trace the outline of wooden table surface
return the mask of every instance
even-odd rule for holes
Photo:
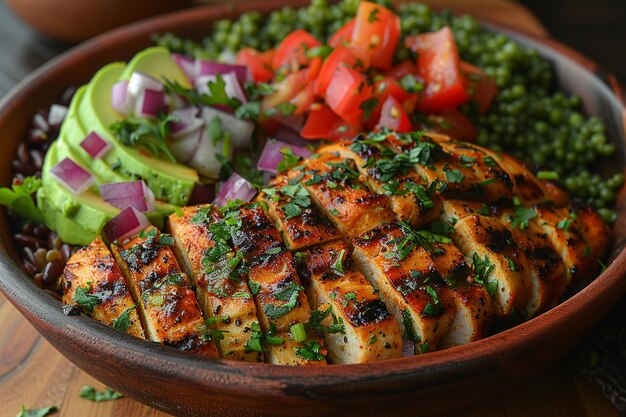
[[[54,404],[60,411],[57,415],[65,417],[150,417],[167,415],[130,399],[123,399],[100,403],[94,403],[77,396],[84,385],[90,385],[102,390],[102,385],[73,365],[43,339],[0,293],[0,417],[14,417],[23,404],[28,408],[38,408]],[[531,381],[518,390],[496,396],[488,403],[482,404],[464,415],[475,417],[526,417],[530,416],[597,417],[619,417],[618,413],[606,399],[575,375],[566,363],[560,363],[546,374]],[[53,42],[41,39],[15,20],[0,2],[0,49],[3,53],[19,51],[23,61],[0,61],[0,95],[25,75],[28,62],[43,62],[53,56],[61,47]],[[495,22],[507,24],[535,34],[545,35],[546,31],[534,16],[518,4],[504,0],[474,0],[470,3],[464,0],[442,0],[429,2],[466,10],[478,10]],[[21,42],[9,44],[6,40],[13,36],[19,31]]]

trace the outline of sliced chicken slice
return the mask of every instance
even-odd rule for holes
[[[455,232],[452,236],[455,245],[465,255],[467,262],[471,264],[474,270],[474,281],[484,284],[492,298],[495,315],[501,318],[506,318],[522,313],[526,310],[530,300],[531,283],[528,262],[524,253],[517,245],[508,227],[498,219],[472,214],[457,221],[454,226]]]
[[[380,224],[394,221],[395,214],[389,207],[389,202],[386,196],[372,193],[362,181],[354,163],[338,156],[335,152],[322,152],[318,158],[306,160],[303,169],[291,170],[288,174],[290,182],[298,179],[310,195],[311,200],[338,229],[342,235],[353,237]]]
[[[513,192],[525,205],[530,205],[552,201],[558,206],[566,205],[569,200],[567,193],[555,186],[549,182],[540,180],[520,161],[512,156],[508,155],[485,148],[480,148],[486,153],[508,174],[512,181],[513,185]]]
[[[62,281],[64,311],[70,313],[77,308],[85,314],[111,327],[140,338],[145,338],[137,312],[135,303],[130,294],[123,274],[109,250],[99,236],[91,244],[75,252],[69,259],[63,272]]]
[[[299,270],[307,289],[307,295],[313,309],[317,310],[309,321],[309,326],[318,327],[323,331],[330,362],[338,364],[363,363],[386,359],[402,357],[402,340],[399,327],[383,302],[366,279],[356,268],[350,257],[349,247],[342,241],[337,241],[310,249],[302,254],[306,255],[301,263]],[[330,315],[321,324],[319,318]],[[337,331],[340,326],[344,331]]]
[[[500,215],[502,220],[509,225],[514,241],[525,253],[528,263],[531,283],[530,298],[525,313],[528,318],[532,317],[553,307],[564,292],[566,283],[565,274],[565,267],[562,259],[555,249],[546,232],[534,222],[530,221],[523,224],[514,224],[519,217],[512,209],[500,209]]]
[[[578,230],[587,244],[590,248],[592,257],[597,261],[603,261],[607,254],[611,244],[611,232],[609,228],[596,211],[587,206],[569,206],[569,214],[570,218],[575,218],[574,222]]]
[[[339,239],[341,235],[338,229],[312,204],[309,192],[300,184],[289,185],[285,176],[278,176],[273,187],[266,188],[258,197],[259,201],[264,201],[267,206],[267,214],[275,225],[281,230],[288,249],[293,250],[300,250],[315,245]]]
[[[463,254],[451,243],[438,243],[434,245],[436,249],[431,255],[436,268],[448,286],[456,307],[456,314],[448,332],[439,343],[439,348],[447,348],[466,344],[485,337],[493,320],[493,313],[491,299],[485,287],[471,280],[472,270],[466,262]]]
[[[547,204],[534,206],[536,216],[531,221],[538,225],[544,231],[565,264],[565,272],[566,288],[582,282],[596,271],[598,266],[592,245],[600,250],[605,244],[607,237],[600,237],[601,231],[605,229],[601,225],[598,229],[595,225],[588,229],[586,221],[590,219],[590,224],[594,224],[592,218],[583,217],[585,221],[579,223],[576,216],[572,215],[567,209],[555,208]],[[579,225],[586,230],[591,239],[597,239],[597,245],[593,242],[588,243],[579,229]],[[592,234],[592,230],[598,230],[598,234]]]
[[[171,247],[173,240],[172,236],[160,234],[156,228],[149,228],[138,235],[119,244],[112,244],[112,251],[125,276],[133,297],[137,303],[138,312],[147,336],[149,340],[205,356],[218,357],[218,352],[211,333],[206,326],[193,290],[189,287],[188,278],[180,269]]]
[[[247,348],[252,335],[250,331],[252,324],[258,322],[255,303],[247,284],[247,275],[244,262],[237,258],[230,241],[230,235],[220,212],[211,205],[182,207],[182,215],[172,214],[169,218],[169,227],[175,242],[174,248],[179,263],[196,288],[196,294],[204,315],[209,321],[210,329],[218,331],[224,338],[217,343],[221,357],[229,359],[263,363],[263,353]]]
[[[272,224],[259,205],[252,205],[233,213],[230,217],[234,223],[231,230],[233,242],[238,252],[249,265],[249,285],[257,306],[257,312],[262,332],[270,335],[278,343],[267,346],[267,362],[279,365],[326,365],[324,343],[314,332],[309,331],[305,342],[296,342],[291,338],[291,326],[307,323],[312,312],[294,266],[292,254],[286,250],[279,232]]]
[[[436,349],[439,341],[449,330],[455,316],[455,304],[450,292],[437,270],[430,252],[434,248],[427,242],[428,238],[404,225],[393,223],[376,227],[352,240],[354,247],[353,257],[358,267],[368,280],[379,292],[380,296],[395,317],[406,338],[416,343],[416,354]]]
[[[419,160],[419,155],[413,155],[413,158],[396,153],[384,147],[367,141],[364,136],[356,138],[353,143],[344,143],[326,147],[323,152],[335,152],[343,158],[353,160],[366,185],[372,190],[378,194],[386,195],[395,214],[397,220],[407,222],[414,227],[420,226],[437,218],[440,208],[440,200],[436,185],[429,187],[423,178],[413,169],[413,165]]]

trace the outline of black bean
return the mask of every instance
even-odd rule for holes
[[[29,149],[28,145],[24,142],[22,142],[18,145],[17,154],[18,160],[26,163],[30,162],[31,157],[30,156]]]
[[[37,225],[33,230],[33,235],[38,238],[42,239],[46,239],[48,236],[50,232],[48,228],[46,226],[42,225]]]
[[[14,237],[17,243],[24,247],[28,247],[32,249],[42,248],[46,247],[46,243],[40,239],[34,237],[21,234],[15,234]]]
[[[57,233],[53,232],[51,232],[48,237],[48,248],[51,249],[59,249],[63,243]]]
[[[67,263],[67,261],[70,257],[72,253],[72,248],[71,246],[67,244],[63,244],[60,249],[63,256],[63,258]]]
[[[23,174],[27,176],[33,175],[35,173],[35,169],[34,168],[30,163],[18,160],[13,160],[12,162],[12,166],[14,170]]]
[[[39,129],[32,129],[29,133],[29,134],[26,141],[32,144],[39,144],[48,141],[48,135],[46,132]]]
[[[64,265],[63,261],[59,260],[56,260],[51,262],[47,263],[43,271],[42,279],[44,286],[51,288],[56,287],[57,282],[62,273],[63,273]]]
[[[22,258],[26,261],[32,263],[33,265],[35,261],[34,254],[31,248],[25,247],[22,251]]]
[[[41,170],[42,166],[43,166],[44,156],[43,152],[40,150],[31,150],[30,152],[30,156],[32,164],[37,170]]]
[[[34,277],[34,276],[37,272],[37,270],[35,266],[30,262],[26,261],[25,260],[22,264],[23,269],[29,276]]]
[[[32,233],[35,226],[32,222],[27,222],[23,225],[22,230],[22,234],[28,235]]]

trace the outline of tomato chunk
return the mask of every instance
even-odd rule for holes
[[[275,70],[285,67],[296,70],[301,67],[306,66],[310,63],[310,59],[307,55],[307,50],[321,46],[321,44],[317,39],[307,32],[303,30],[295,30],[286,37],[279,45],[273,58],[272,65]]]
[[[316,93],[321,96],[324,96],[336,70],[341,66],[346,66],[357,70],[364,71],[370,67],[369,56],[366,51],[363,50],[359,47],[339,46],[329,55],[322,66],[317,80],[316,89]]]
[[[275,92],[263,98],[262,107],[265,111],[270,108],[274,108],[280,104],[289,102],[307,86],[308,78],[308,69],[305,69],[286,75],[282,81],[273,85]]]
[[[380,130],[384,127],[400,133],[404,133],[412,131],[412,124],[406,112],[401,104],[392,96],[388,96],[383,105],[378,123],[376,126],[376,130]]]
[[[372,66],[376,68],[383,69],[391,68],[396,48],[400,35],[400,19],[390,10],[378,4],[366,1],[362,1],[358,8],[351,40],[351,44],[359,46],[369,52],[371,58]]]
[[[399,102],[408,113],[412,113],[415,109],[418,98],[418,94],[409,92],[402,87],[399,81],[390,77],[386,77],[375,83],[375,93],[381,102],[385,101],[387,97],[392,96]],[[412,75],[406,74],[410,77]]]
[[[328,107],[324,105],[320,105],[315,109],[311,109],[309,113],[306,122],[299,134],[304,138],[309,139],[326,139],[336,141],[348,138],[352,138],[360,132],[359,126],[351,125],[343,120]]]
[[[244,48],[237,53],[235,63],[246,66],[249,70],[254,81],[258,83],[268,81],[273,78],[274,72],[271,64],[274,51],[273,49],[265,52],[261,52],[251,48]]]
[[[479,68],[467,62],[461,62],[461,67],[467,80],[469,97],[468,101],[476,103],[479,111],[482,114],[486,113],[490,106],[493,99],[498,91],[494,79],[490,77]]]
[[[418,69],[416,65],[412,60],[406,60],[399,63],[383,73],[387,76],[397,79],[399,79],[407,75],[418,75],[419,73]]]
[[[458,52],[452,32],[449,27],[445,27],[438,31],[422,34],[406,38],[405,42],[407,46],[418,53],[417,65],[420,75],[424,80],[426,84],[425,88],[418,103],[418,109],[427,112],[436,112],[454,108],[468,99],[465,78],[460,68],[460,61]]]
[[[326,93],[326,102],[331,109],[344,120],[355,125],[360,123],[363,113],[362,104],[373,97],[373,89],[365,75],[357,70],[341,65],[335,71]]]
[[[290,103],[296,106],[293,115],[301,115],[308,111],[313,103],[315,98],[314,88],[312,84],[308,84],[306,87],[296,94],[296,96],[291,99]]]
[[[333,34],[329,40],[328,43],[331,47],[336,48],[341,45],[345,45],[350,42],[354,29],[357,19],[353,18]]]
[[[439,113],[427,114],[425,123],[420,127],[426,131],[440,133],[451,137],[458,140],[473,141],[476,136],[476,130],[471,121],[458,111],[453,109]]]

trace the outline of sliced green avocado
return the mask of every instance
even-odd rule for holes
[[[163,200],[178,205],[186,204],[195,185],[198,181],[198,175],[196,171],[182,165],[156,158],[143,149],[130,147],[123,145],[110,130],[110,126],[124,118],[113,109],[111,102],[111,93],[112,87],[120,78],[124,70],[124,63],[112,63],[98,71],[88,86],[82,104],[77,107],[78,118],[81,124],[96,132],[113,145],[112,149],[103,158],[110,167],[119,167],[119,172],[124,176],[136,179],[143,179],[159,200]]]
[[[78,240],[76,236],[84,232],[88,233],[89,238],[80,241],[89,241],[99,234],[107,222],[117,214],[120,210],[104,201],[100,196],[91,190],[77,196],[72,193],[57,181],[50,173],[51,168],[55,166],[60,160],[57,151],[58,142],[53,142],[47,153],[42,170],[42,186],[38,191],[38,197],[41,203],[40,208],[43,212],[56,211],[53,229],[57,230],[62,240],[72,244]],[[61,231],[60,222],[64,225],[74,223],[80,228],[73,232],[66,227]],[[50,213],[46,219],[46,223],[53,222]],[[71,220],[71,222],[61,222],[61,218]]]
[[[191,86],[187,78],[176,62],[172,58],[170,52],[166,48],[160,47],[150,47],[136,54],[132,60],[128,64],[121,77],[122,80],[129,80],[133,72],[140,72],[151,76],[161,81],[169,80],[177,82],[185,88],[190,88]]]
[[[86,86],[82,86],[76,92],[69,107],[67,114],[60,131],[58,139],[70,149],[71,159],[86,167],[99,179],[99,183],[119,182],[128,180],[129,179],[113,169],[101,158],[94,158],[79,145],[91,131],[87,131],[81,124],[77,115],[77,110],[83,103]],[[57,151],[61,152],[61,146]]]
[[[94,231],[85,229],[73,220],[63,215],[49,200],[46,193],[46,187],[41,187],[37,194],[37,204],[43,214],[44,222],[49,229],[57,231],[63,242],[74,245],[88,245],[98,235]]]

